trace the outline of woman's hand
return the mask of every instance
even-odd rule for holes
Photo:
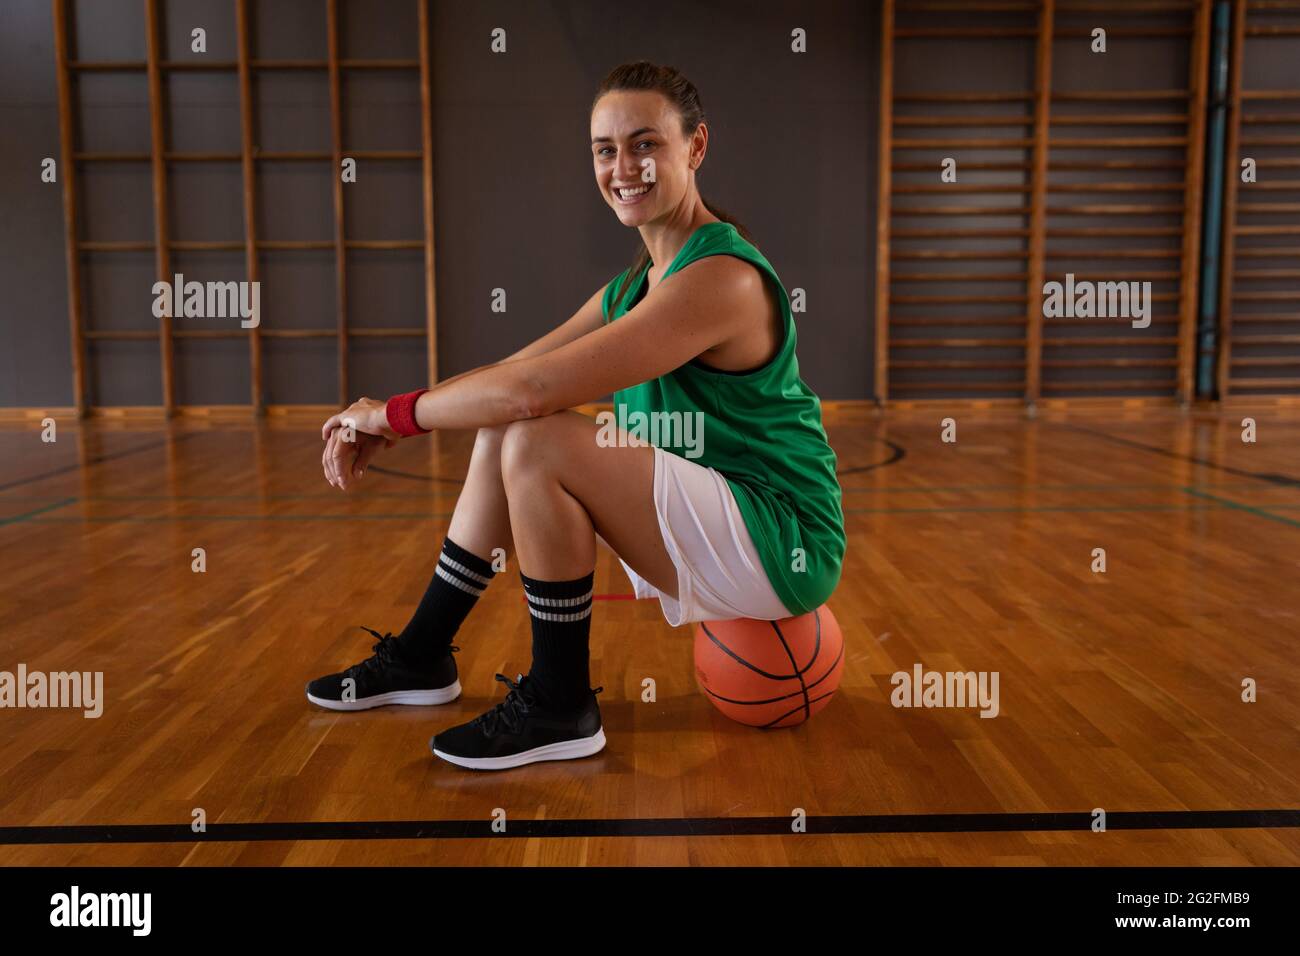
[[[390,447],[394,442],[386,438],[357,432],[351,442],[343,441],[344,428],[337,428],[327,440],[322,462],[326,479],[332,485],[342,490],[349,490],[365,473],[366,467],[380,449]]]
[[[330,417],[322,427],[322,437],[326,444],[322,459],[323,471],[328,482],[341,490],[347,490],[364,475],[366,467],[381,448],[390,447],[399,436],[388,425],[385,403],[363,397],[342,413]]]
[[[334,429],[350,426],[358,432],[386,438],[391,442],[397,440],[400,436],[390,428],[387,418],[386,403],[368,398],[361,398],[344,411],[329,418],[322,427],[322,439],[327,440]]]

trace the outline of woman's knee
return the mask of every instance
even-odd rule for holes
[[[477,430],[473,452],[474,457],[483,456],[495,462],[499,460],[501,446],[503,442],[508,425],[499,425],[482,427]]]
[[[514,421],[504,426],[500,446],[500,458],[503,475],[517,474],[526,470],[533,471],[545,467],[554,460],[553,454],[562,443],[563,423],[562,412],[551,415]]]

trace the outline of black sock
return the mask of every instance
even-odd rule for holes
[[[446,654],[453,637],[495,574],[489,562],[460,547],[447,537],[444,541],[436,570],[411,620],[397,638],[404,658],[417,670],[428,670]]]
[[[594,572],[573,581],[550,582],[531,579],[521,573],[531,617],[533,662],[529,675],[531,688],[547,709],[564,712],[579,709],[590,692],[589,657],[589,640]]]

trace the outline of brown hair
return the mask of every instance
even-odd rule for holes
[[[672,66],[663,66],[646,61],[623,63],[611,71],[599,85],[592,103],[592,112],[600,99],[607,93],[615,91],[655,91],[665,96],[681,116],[683,135],[689,138],[705,119],[698,91],[687,78]],[[631,284],[651,260],[643,241],[614,298],[615,303],[620,302]],[[712,205],[701,196],[704,207],[718,219],[734,225],[743,238],[752,242],[751,236],[743,225],[724,211]]]

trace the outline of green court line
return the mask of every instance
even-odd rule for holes
[[[943,493],[997,491],[1014,492],[1022,491],[1063,492],[1092,491],[1183,491],[1183,486],[1174,484],[1087,484],[1065,485],[979,485],[858,488],[842,487],[843,493]],[[1259,488],[1259,482],[1233,482],[1229,483],[1208,483],[1195,487],[1214,488]]]
[[[1274,521],[1300,528],[1300,521],[1281,515],[1274,514],[1256,507],[1248,505],[1202,492],[1193,487],[1186,487],[1182,489],[1185,493],[1212,501],[1226,508],[1243,511]],[[1269,505],[1273,508],[1286,508],[1291,507],[1284,505]]]
[[[451,512],[425,512],[427,513],[278,515],[268,514],[231,515],[226,514],[87,516],[24,517],[28,522],[41,524],[78,523],[217,521],[276,521],[421,520],[453,517]],[[1087,513],[1092,512],[1132,513],[1137,512],[1180,512],[1218,509],[1223,506],[1217,503],[1195,504],[1184,503],[1122,506],[1051,506],[887,508],[844,509],[845,514],[871,513],[892,514],[997,513],[1067,512]]]
[[[38,516],[47,512],[52,511],[77,502],[78,498],[73,497],[63,499],[46,506],[21,514],[0,519],[0,526],[10,525],[32,520]]]
[[[417,520],[452,517],[452,512],[425,512],[412,514],[398,513],[370,514],[316,514],[294,515],[258,514],[242,515],[162,515],[108,516],[60,516],[44,518],[24,518],[34,523],[44,524],[90,522],[95,523],[132,522],[226,521],[263,521],[360,520]]]
[[[1199,505],[1177,504],[1153,504],[1149,505],[1110,506],[1013,506],[999,507],[995,506],[888,508],[857,508],[843,509],[845,514],[866,513],[902,514],[913,513],[1017,513],[1040,512],[1143,512],[1169,511],[1214,510],[1219,506],[1213,504]]]

